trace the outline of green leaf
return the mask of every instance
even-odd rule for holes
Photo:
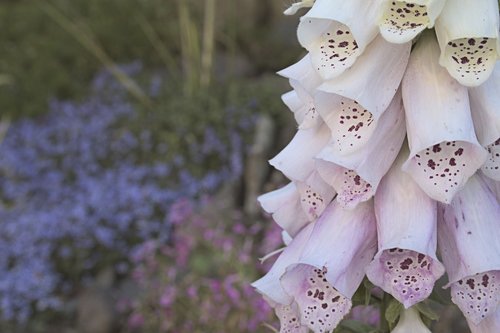
[[[387,307],[385,314],[385,318],[390,325],[391,327],[395,324],[403,309],[403,305],[396,300],[392,299]]]
[[[343,328],[349,329],[351,331],[357,333],[375,333],[379,332],[377,328],[374,327],[355,320],[345,320],[341,322],[340,326]]]

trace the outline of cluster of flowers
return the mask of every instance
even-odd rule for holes
[[[188,162],[184,155],[168,163],[162,158],[171,148],[154,140],[154,134],[147,130],[136,133],[128,129],[139,114],[127,100],[125,91],[108,72],[102,72],[94,80],[92,97],[81,103],[53,101],[48,115],[35,119],[20,119],[12,124],[0,148],[0,291],[0,311],[3,319],[23,321],[31,316],[33,310],[59,309],[62,300],[103,265],[116,264],[120,273],[127,269],[127,259],[133,247],[151,238],[165,243],[170,237],[169,206],[180,197],[195,197],[201,192],[210,192],[229,178],[241,174],[242,149],[244,144],[238,134],[231,144],[224,142],[208,127],[202,144],[193,147],[199,158],[216,156],[230,167],[211,170],[198,177],[185,170]],[[135,64],[123,68],[131,74],[141,69]],[[157,156],[146,163],[140,157],[145,155]],[[242,128],[227,128],[232,133],[243,133]]]
[[[261,205],[284,231],[286,247],[268,273],[252,285],[272,304],[281,323],[281,332],[331,332],[351,309],[351,298],[365,277],[403,304],[405,309],[394,332],[428,332],[414,305],[429,297],[436,282],[446,271],[453,301],[463,312],[473,333],[500,332],[500,204],[500,65],[497,61],[500,52],[498,4],[496,0],[349,0],[309,0],[294,4],[285,14],[292,14],[302,7],[312,7],[299,21],[298,40],[309,53],[298,63],[279,73],[289,79],[294,90],[283,95],[283,102],[293,111],[299,129],[289,145],[269,162],[291,180],[287,186],[259,197]]]
[[[128,315],[127,326],[130,332],[187,332],[199,329],[212,333],[235,332],[257,332],[262,322],[271,320],[272,312],[270,307],[250,285],[250,280],[262,272],[262,266],[252,262],[254,256],[263,254],[278,246],[280,241],[280,229],[268,223],[245,225],[242,213],[211,199],[204,199],[199,206],[188,199],[180,199],[171,207],[169,215],[174,228],[171,243],[167,245],[156,241],[148,241],[134,251],[130,257],[133,265],[132,276],[141,289],[138,297],[119,300],[119,310]],[[254,242],[257,235],[266,235],[262,242]],[[231,220],[237,223],[227,223]]]

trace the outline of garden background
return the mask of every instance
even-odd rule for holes
[[[303,53],[294,36],[298,17],[285,17],[281,13],[290,3],[286,0],[0,0],[0,8],[0,328],[0,332],[46,333],[181,332],[271,332],[277,325],[269,307],[248,284],[267,270],[272,260],[262,264],[257,259],[282,246],[280,232],[260,210],[255,197],[286,182],[283,176],[269,168],[266,161],[290,140],[295,129],[294,120],[279,98],[288,88],[287,82],[273,73],[295,62]],[[441,314],[453,320],[441,320],[436,332],[468,332],[451,308]],[[376,321],[369,308],[359,310],[355,317]]]

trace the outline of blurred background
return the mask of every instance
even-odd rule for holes
[[[0,0],[0,326],[0,332],[93,332],[270,332],[262,323],[276,324],[269,308],[248,284],[268,269],[257,259],[281,246],[280,232],[262,215],[254,200],[258,194],[284,181],[267,166],[267,159],[289,140],[294,130],[293,118],[280,102],[280,95],[288,89],[286,81],[273,73],[295,61],[302,53],[295,36],[296,19],[280,15],[287,5],[282,1],[226,0]]]
[[[286,81],[274,73],[296,61],[304,53],[294,36],[298,17],[285,17],[281,13],[291,2],[283,0],[0,0],[0,301],[0,332],[5,333],[270,332],[278,326],[270,308],[248,284],[267,271],[271,262],[260,263],[258,259],[282,246],[280,232],[256,205],[256,196],[287,182],[282,175],[268,167],[267,160],[287,144],[297,127],[279,97],[289,89]],[[379,316],[371,309],[362,309],[354,315],[375,324]],[[445,332],[444,326],[435,332]]]

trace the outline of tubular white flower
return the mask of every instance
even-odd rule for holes
[[[482,320],[495,312],[500,302],[500,242],[500,206],[494,195],[481,178],[473,175],[469,180],[466,186],[460,191],[449,205],[440,205],[439,209],[438,236],[438,245],[450,281],[452,300],[462,311],[469,321],[476,325]]]
[[[329,141],[331,133],[327,125],[323,123],[320,126],[307,129],[299,129],[291,142],[277,155],[268,162],[290,179],[296,181],[305,181],[315,169],[315,165],[314,158]]]
[[[277,73],[286,78],[288,78],[291,85],[294,89],[295,95],[289,93],[282,96],[284,102],[292,111],[299,126],[299,129],[306,129],[318,126],[321,124],[321,118],[317,113],[313,97],[313,95],[317,87],[322,83],[322,79],[316,72],[312,66],[309,55],[306,55],[305,57],[295,64]]]
[[[262,195],[257,198],[259,202],[265,211],[271,214],[276,223],[290,235],[294,236],[307,224],[317,219],[335,195],[335,190],[321,179],[317,172],[312,172],[310,176],[303,182],[292,182],[282,188]]]
[[[432,333],[423,322],[418,311],[414,308],[410,308],[405,310],[401,313],[400,318],[397,325],[390,333]]]
[[[491,333],[500,332],[500,309],[496,309],[498,310],[492,315],[488,317],[483,320],[477,325],[469,321],[468,322],[469,327],[471,331],[471,333]]]
[[[379,24],[381,35],[388,41],[392,43],[404,43],[410,41],[427,28],[433,28],[436,19],[439,15],[445,4],[445,0],[384,0],[382,19]]]
[[[340,155],[332,144],[327,145],[317,156],[316,168],[321,177],[338,192],[337,200],[343,207],[353,208],[360,202],[369,200],[374,195],[380,181],[394,161],[403,142],[405,134],[405,124],[404,115],[400,93],[398,92],[387,110],[380,119],[374,134],[364,147],[349,155]]]
[[[340,75],[355,62],[357,57],[362,54],[365,48],[376,36],[378,32],[377,24],[379,13],[380,0],[369,1],[363,0],[317,0],[313,6],[306,15],[302,17],[298,29],[298,37],[300,44],[310,52],[313,66],[324,79],[328,80]]]
[[[283,229],[292,236],[298,233],[304,226],[310,222],[302,207],[301,203],[300,194],[295,183],[292,182],[284,187],[262,195],[257,198],[262,207],[267,213],[272,214],[273,220]]]
[[[298,306],[296,302],[293,302],[289,305],[285,305],[277,304],[274,308],[277,316],[280,322],[280,333],[307,333],[308,331],[307,327],[301,324],[300,319],[300,314]]]
[[[326,82],[318,87],[319,92],[315,95],[315,102],[318,111],[331,130],[334,138],[333,146],[339,154],[349,154],[365,145],[373,133],[380,117],[392,101],[400,84],[410,56],[411,43],[401,44],[393,44],[389,43],[379,36],[370,44],[351,69],[336,79]]]
[[[312,232],[314,224],[309,224],[296,236],[280,255],[267,274],[258,280],[252,283],[252,286],[260,293],[274,302],[284,305],[290,305],[294,299],[286,293],[281,286],[280,281],[281,276],[285,273],[287,267],[298,262],[305,246]]]
[[[363,280],[365,267],[370,261],[376,250],[376,240],[375,219],[372,202],[362,203],[354,210],[345,210],[337,203],[333,201],[318,220],[297,264],[288,267],[286,272],[281,279],[283,288],[298,304],[301,315],[301,322],[315,332],[328,332],[334,329],[342,318],[348,313],[352,305],[350,299]]]
[[[441,50],[440,65],[446,67],[451,76],[463,85],[470,86],[477,86],[485,82],[490,75],[500,52],[498,36],[499,32],[499,10],[497,0],[447,0],[446,4],[437,20],[435,28]]]
[[[478,139],[482,146],[486,148],[489,154],[485,164],[481,168],[485,175],[495,180],[500,181],[500,64],[497,64],[490,78],[485,83],[478,87],[469,89],[470,100],[472,115]]]
[[[407,308],[427,298],[431,293],[436,280],[444,274],[444,267],[436,257],[437,237],[437,211],[436,202],[427,196],[411,178],[400,169],[408,153],[405,145],[395,163],[382,180],[376,193],[374,201],[377,220],[378,246],[378,252],[373,260],[367,268],[367,275],[370,281],[392,295]]]
[[[424,33],[411,55],[408,68],[402,82],[403,92],[403,98],[406,114],[408,138],[410,149],[410,155],[408,160],[402,168],[411,175],[416,182],[431,198],[448,204],[455,194],[486,160],[487,154],[477,141],[470,111],[468,94],[466,89],[451,78],[444,68],[438,65],[439,48],[432,33]]]

